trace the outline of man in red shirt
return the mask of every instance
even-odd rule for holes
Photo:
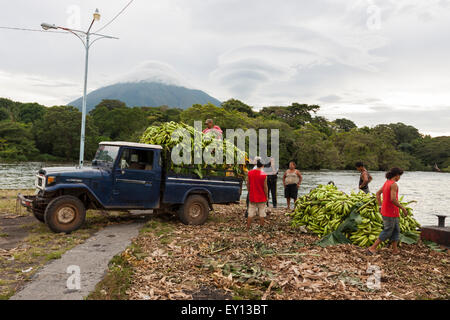
[[[247,224],[247,230],[249,229],[253,219],[257,213],[260,219],[260,225],[263,226],[266,215],[265,209],[267,200],[268,191],[267,178],[266,174],[262,171],[263,165],[260,160],[257,160],[256,169],[249,171],[248,176],[248,182],[249,204]]]
[[[203,132],[205,134],[209,132],[214,131],[218,139],[222,139],[223,132],[219,126],[215,125],[212,119],[208,119],[205,121],[205,125],[208,127],[204,129]]]
[[[398,187],[397,183],[403,173],[403,170],[399,168],[393,168],[385,174],[387,180],[381,189],[376,193],[377,200],[383,220],[383,230],[373,245],[369,247],[367,252],[372,256],[376,251],[376,249],[381,242],[383,242],[389,238],[392,242],[393,253],[395,254],[399,253],[397,246],[399,239],[400,232],[399,223],[399,209],[401,209],[405,217],[407,214],[406,208],[401,205],[398,200]],[[382,203],[381,200],[381,195],[383,195]]]

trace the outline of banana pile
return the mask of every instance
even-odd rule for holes
[[[222,175],[242,177],[244,174],[245,166],[237,163],[242,158],[248,160],[247,154],[243,151],[239,149],[232,143],[225,139],[217,139],[213,134],[205,134],[197,130],[193,127],[183,123],[177,123],[172,121],[164,123],[159,126],[151,126],[146,129],[140,140],[141,143],[160,145],[163,147],[165,159],[169,165],[168,169],[172,172],[179,174],[195,174],[201,178],[206,175]],[[175,146],[183,146],[190,150],[192,163],[174,164],[171,160],[170,153]],[[215,152],[221,149],[223,153],[223,159],[222,163],[210,164],[206,163],[202,156],[206,148]],[[190,135],[190,141],[183,140],[183,136],[176,134],[180,128]],[[194,164],[194,157],[202,157],[202,163],[203,164]],[[226,164],[227,154],[229,159],[234,159],[234,164]],[[201,139],[194,139],[194,137],[201,137]]]
[[[382,216],[379,212],[379,208],[375,196],[361,192],[348,195],[339,190],[333,185],[320,185],[308,194],[297,199],[294,212],[289,214],[292,218],[291,224],[293,227],[306,226],[308,230],[321,237],[323,237],[336,230],[339,226],[349,215],[355,205],[360,204],[358,211],[362,219],[362,223],[357,225],[357,231],[344,235],[354,244],[360,246],[367,247],[374,243],[383,228]],[[408,213],[407,218],[400,214],[399,224],[401,233],[406,233],[411,232],[417,234],[416,228],[420,226],[414,218],[412,214],[412,209],[408,207],[409,203],[403,203],[401,197],[400,202],[407,209]]]

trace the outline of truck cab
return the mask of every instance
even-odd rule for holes
[[[239,201],[242,188],[242,180],[237,178],[212,178],[200,179],[196,177],[182,177],[168,173],[162,157],[163,150],[162,146],[128,142],[101,142],[90,167],[77,168],[71,167],[54,167],[41,169],[36,176],[36,183],[37,193],[32,196],[18,195],[18,199],[38,220],[47,224],[52,231],[69,233],[80,228],[84,222],[87,209],[116,210],[157,210],[175,213],[183,223],[196,225],[203,224],[206,220],[213,203],[231,203]]]

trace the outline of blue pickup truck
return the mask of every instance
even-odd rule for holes
[[[200,178],[194,175],[184,175],[174,174],[169,171],[163,157],[162,146],[125,142],[101,142],[97,151],[91,167],[78,168],[70,167],[53,167],[40,169],[36,177],[37,194],[30,196],[19,194],[17,199],[40,221],[46,223],[52,231],[69,233],[80,228],[85,219],[87,209],[116,210],[154,210],[175,213],[184,224],[201,225],[206,221],[213,204],[226,204],[239,202],[242,189],[242,178],[219,176]]]

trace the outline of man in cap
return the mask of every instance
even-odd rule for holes
[[[222,139],[223,132],[219,126],[215,125],[212,119],[207,119],[205,122],[206,127],[203,131],[204,134],[214,131],[214,134],[218,137],[216,138]]]

